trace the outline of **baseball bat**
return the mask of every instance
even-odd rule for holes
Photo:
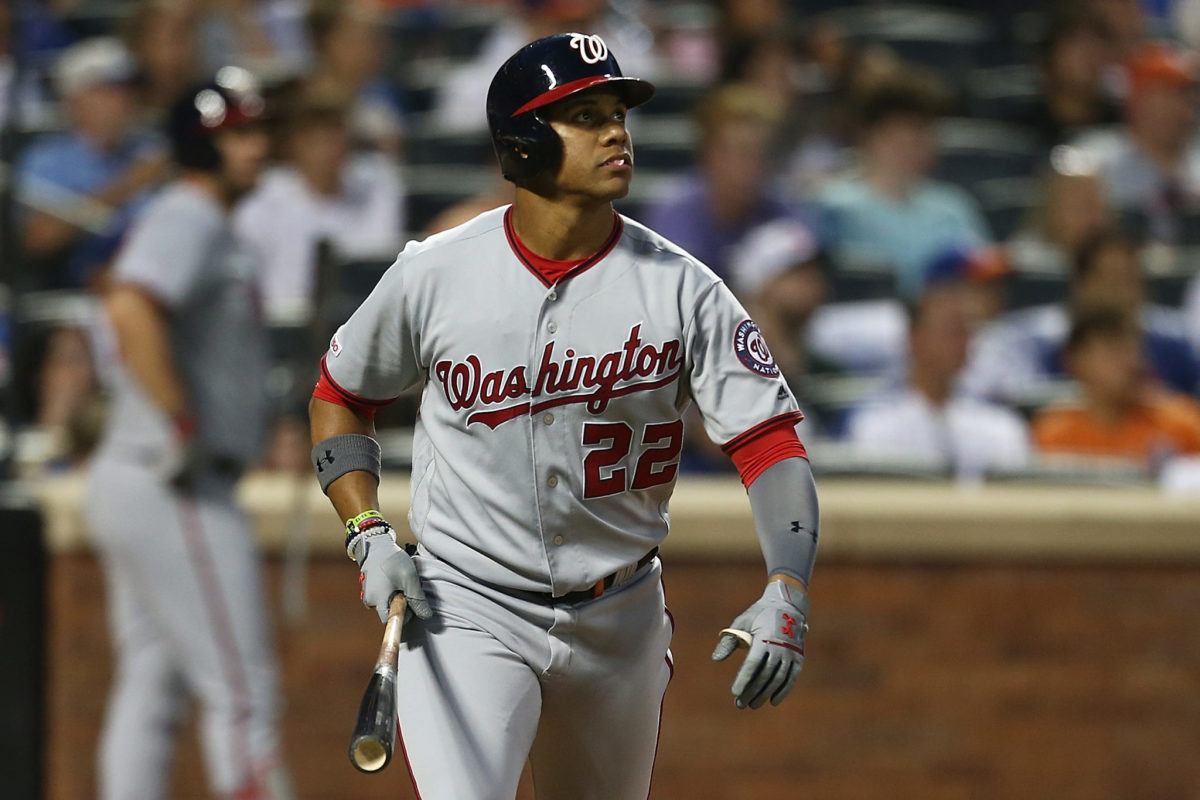
[[[396,689],[397,660],[407,602],[402,594],[396,593],[391,600],[381,648],[371,678],[363,695],[350,741],[348,756],[354,767],[365,773],[373,773],[384,769],[390,761],[395,743],[397,730]]]

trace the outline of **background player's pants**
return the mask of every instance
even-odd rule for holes
[[[165,796],[176,722],[189,694],[200,702],[202,740],[211,788],[222,797],[244,792],[257,799],[291,795],[280,760],[276,724],[277,675],[264,608],[258,557],[246,519],[234,504],[232,480],[217,478],[202,481],[195,492],[173,491],[148,466],[98,457],[90,475],[87,505],[91,533],[102,558],[107,580],[110,622],[117,656],[116,672],[102,734],[99,756],[100,799],[105,800],[151,800]]]
[[[399,658],[398,699],[401,745],[422,800],[513,800],[526,759],[531,761],[537,800],[646,800],[656,751],[662,700],[670,675],[671,622],[666,611],[657,559],[630,583],[589,602],[553,608],[485,587],[422,551],[415,561],[436,616],[429,622],[410,619]]]

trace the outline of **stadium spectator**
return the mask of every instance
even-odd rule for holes
[[[1046,34],[1040,44],[1037,55],[1039,90],[1036,102],[1013,120],[1035,131],[1041,145],[1048,148],[1067,141],[1088,127],[1117,124],[1121,120],[1119,107],[1104,83],[1112,52],[1108,30],[1103,21],[1085,6],[1069,6],[1051,16]]]
[[[758,325],[782,373],[795,391],[811,373],[831,371],[832,366],[822,362],[809,351],[806,342],[808,325],[814,314],[827,298],[829,289],[825,273],[826,260],[821,252],[819,239],[807,225],[791,219],[781,219],[763,225],[749,232],[731,258],[731,286]]]
[[[1020,229],[1007,244],[1011,259],[1016,268],[1033,272],[1069,275],[1072,257],[1086,241],[1115,223],[1114,215],[1093,162],[1085,153],[1067,145],[1060,145],[1051,150],[1047,168],[1040,181],[1036,204]]]
[[[78,43],[65,51],[55,68],[56,85],[69,123],[69,130],[33,142],[24,153],[18,168],[16,198],[23,208],[17,222],[24,254],[39,272],[34,282],[38,288],[79,288],[96,283],[131,218],[157,184],[166,176],[167,156],[159,137],[134,125],[135,96],[131,83],[136,73],[136,62],[117,39],[97,38]]]
[[[639,4],[610,4],[603,0],[520,0],[510,6],[510,12],[489,31],[476,54],[466,63],[448,70],[440,82],[435,99],[434,118],[438,129],[455,134],[483,134],[487,131],[485,115],[481,112],[486,103],[487,89],[495,72],[511,55],[530,42],[555,33],[576,31],[599,34],[614,53],[621,53],[620,66],[625,74],[636,75],[653,80],[658,70],[652,34],[630,10]]]
[[[847,301],[839,301],[836,297],[816,310],[808,326],[808,346],[816,357],[840,371],[863,377],[875,378],[885,385],[892,386],[902,383],[907,372],[909,317],[905,304],[893,297]],[[972,249],[953,247],[938,253],[924,269],[922,281],[923,291],[957,289],[972,332],[999,315],[1006,304],[1003,279],[1012,271],[1003,252],[996,248]]]
[[[138,86],[140,103],[149,123],[158,125],[171,102],[196,80],[199,73],[196,28],[200,18],[195,0],[141,0],[125,23],[124,37],[126,44],[139,63],[140,71]]]
[[[256,74],[276,78],[294,77],[305,72],[311,57],[303,18],[308,4],[303,0],[200,0],[201,15],[197,32],[200,54],[201,72],[211,73],[223,66],[231,64],[247,68]]]
[[[974,201],[963,190],[928,178],[936,156],[935,124],[944,106],[943,94],[937,80],[913,69],[906,69],[876,85],[864,98],[859,112],[861,165],[854,173],[829,183],[817,196],[825,212],[831,250],[837,270],[865,266],[893,269],[900,295],[911,300],[920,291],[923,266],[938,252],[951,245],[976,246],[989,242],[989,231]]]
[[[1200,403],[1193,399],[1147,383],[1137,319],[1119,308],[1096,308],[1080,314],[1074,322],[1065,349],[1065,360],[1071,375],[1077,380],[1080,396],[1077,401],[1041,411],[1032,422],[1037,449],[1047,453],[1106,456],[1135,460],[1154,469],[1175,455],[1200,454]]]
[[[864,97],[878,85],[888,80],[901,69],[902,63],[891,48],[881,43],[853,47],[844,32],[827,20],[818,20],[812,25],[806,40],[808,60],[801,68],[803,78],[802,123],[796,128],[787,167],[788,181],[799,197],[811,197],[832,178],[851,168],[854,163],[858,110]]]
[[[909,341],[909,374],[906,388],[868,403],[850,418],[846,437],[857,456],[889,466],[905,466],[938,471],[948,471],[961,478],[978,478],[989,472],[1020,469],[1028,463],[1030,452],[1028,432],[1022,419],[1007,408],[970,398],[955,390],[957,376],[966,362],[971,329],[969,305],[961,284],[936,284],[927,288],[910,310]]]
[[[1065,376],[1061,354],[1069,333],[1071,317],[1095,307],[1117,307],[1140,321],[1149,369],[1156,378],[1170,388],[1183,393],[1194,393],[1200,385],[1200,361],[1187,339],[1185,323],[1181,311],[1147,303],[1146,289],[1136,241],[1118,231],[1104,231],[1090,238],[1077,254],[1070,281],[1068,303],[1037,306],[1008,313],[980,332],[964,380],[965,389],[977,396],[1024,405],[1039,405],[1061,393]]]
[[[383,71],[387,55],[387,40],[382,6],[373,0],[312,0],[307,19],[308,33],[317,61],[309,81],[322,92],[340,91],[353,98],[350,110],[350,127],[356,143],[396,156],[401,153],[405,128],[404,111],[399,89],[386,78]],[[482,103],[475,111],[482,118]]]
[[[260,287],[267,318],[273,322],[306,321],[315,299],[318,252],[325,242],[335,260],[392,259],[400,243],[404,216],[404,190],[400,175],[390,158],[380,153],[352,153],[346,119],[347,100],[312,89],[301,91],[288,118],[283,137],[285,163],[268,171],[255,190],[242,201],[235,214],[235,228],[257,250],[262,266]]]
[[[769,150],[781,119],[781,110],[765,90],[742,84],[731,84],[716,89],[700,102],[696,115],[699,137],[697,157],[698,167],[668,188],[663,198],[646,210],[646,224],[695,256],[722,277],[728,277],[731,251],[753,227],[775,219],[796,216],[797,210],[789,205],[772,185]]]
[[[22,425],[17,441],[16,457],[29,476],[44,468],[54,468],[80,463],[95,444],[102,419],[103,404],[88,331],[73,322],[27,333],[14,366],[17,416]]]
[[[1086,6],[1101,19],[1107,29],[1111,47],[1117,60],[1125,60],[1136,52],[1145,42],[1149,22],[1142,0],[1085,0]]]
[[[1081,137],[1077,145],[1094,159],[1109,198],[1153,240],[1175,242],[1185,238],[1200,239],[1200,231],[1188,231],[1200,227],[1200,140],[1196,139],[1197,125],[1196,95],[1200,72],[1193,55],[1162,43],[1150,43],[1141,48],[1128,64],[1129,93],[1125,103],[1125,124],[1120,130],[1099,132]]]

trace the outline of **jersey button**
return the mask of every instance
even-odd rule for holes
[[[548,300],[552,301],[556,301],[558,296],[555,290],[551,290],[547,296]]]
[[[557,326],[555,322],[550,322],[547,327],[549,332],[552,334],[557,331]]]
[[[552,488],[557,486],[558,482],[557,477],[552,475],[547,479],[547,485]]]
[[[551,425],[554,421],[554,415],[551,413],[546,413],[543,418],[544,423],[547,425]]]
[[[563,535],[556,535],[553,540],[553,544],[560,546],[565,542]]]

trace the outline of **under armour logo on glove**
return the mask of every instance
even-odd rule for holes
[[[749,645],[749,651],[733,683],[732,690],[738,708],[759,708],[768,700],[776,706],[785,698],[797,681],[803,664],[808,602],[806,593],[781,581],[770,582],[762,597],[741,615],[723,632],[712,657],[714,661],[721,661],[733,653],[741,642]]]
[[[323,466],[327,464],[334,464],[335,458],[332,454],[331,450],[326,449],[324,456],[317,459],[316,464],[316,468],[318,472],[323,472]]]

